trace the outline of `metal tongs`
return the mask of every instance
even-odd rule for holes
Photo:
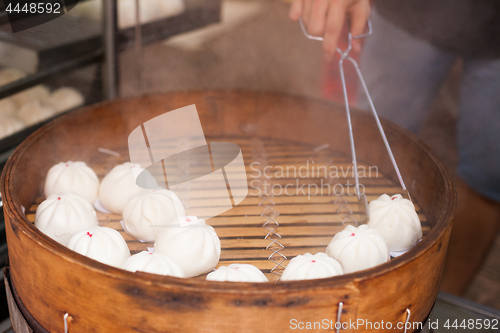
[[[349,104],[347,91],[344,72],[344,60],[349,60],[353,65],[356,71],[370,105],[371,110],[384,143],[400,183],[402,189],[407,198],[411,201],[411,197],[402,177],[399,169],[391,149],[369,92],[357,62],[349,54],[352,48],[352,41],[369,37],[372,33],[372,28],[371,21],[367,20],[368,32],[362,35],[352,36],[351,32],[348,33],[348,48],[342,51],[338,46],[336,50],[340,55],[339,68],[342,84],[345,105],[349,131],[349,135],[354,173],[355,183],[355,187],[358,199],[360,219],[355,221],[360,224],[368,222],[369,216],[368,205],[366,195],[360,188],[358,173],[356,153],[355,149]],[[305,28],[301,17],[299,21],[304,35],[311,40],[323,41],[323,37],[313,36],[308,33]]]

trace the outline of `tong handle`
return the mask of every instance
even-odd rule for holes
[[[377,112],[363,76],[357,63],[349,54],[352,48],[352,40],[362,39],[368,37],[372,34],[372,27],[371,20],[367,20],[367,25],[368,29],[367,33],[361,35],[353,36],[350,31],[348,34],[348,48],[342,51],[339,47],[335,48],[340,55],[339,68],[341,78],[345,104],[348,123],[350,144],[351,144],[351,151],[355,173],[356,190],[359,198],[361,201],[361,196],[357,168],[357,162],[353,136],[353,132],[348,98],[344,72],[344,60],[348,60],[353,64],[364,91],[369,102],[370,107],[379,131],[401,186],[401,187],[411,202],[411,196],[406,186],[383,128]],[[323,37],[309,35],[304,25],[301,17],[299,21],[303,34],[309,39],[319,41],[323,41]]]

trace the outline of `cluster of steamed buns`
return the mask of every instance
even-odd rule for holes
[[[140,166],[128,163],[115,166],[100,182],[94,171],[83,162],[68,162],[56,164],[48,172],[44,189],[46,198],[37,208],[35,226],[54,240],[83,255],[106,264],[132,271],[142,271],[150,273],[178,277],[192,277],[208,273],[207,281],[253,282],[268,282],[267,278],[257,267],[247,264],[233,264],[216,269],[221,253],[221,243],[214,229],[204,221],[192,216],[186,216],[183,204],[174,193],[166,189],[145,189],[138,186],[135,180],[140,173],[148,175]],[[281,281],[300,280],[324,278],[365,270],[389,261],[391,252],[406,251],[416,244],[422,236],[420,221],[412,203],[399,195],[383,195],[369,204],[369,224],[356,227],[350,225],[335,235],[323,253],[298,255],[289,262],[281,277]],[[122,225],[125,231],[140,241],[154,242],[154,247],[131,256],[127,243],[117,230],[99,226],[93,204],[99,204],[110,212],[123,215]],[[155,188],[153,176],[144,178],[150,183],[148,187]]]
[[[333,237],[326,249],[326,253],[318,253],[314,255],[307,253],[293,258],[287,266],[281,277],[281,281],[324,278],[351,273],[371,268],[389,261],[392,255],[396,256],[414,246],[422,237],[421,224],[412,201],[403,198],[400,194],[390,196],[384,194],[369,203],[369,223],[356,227],[349,225]]]
[[[73,88],[67,87],[60,88],[51,92],[45,85],[38,85],[6,98],[0,100],[0,139],[8,136],[27,127],[49,118],[57,114],[81,105],[85,102],[82,94]],[[13,68],[9,68],[0,71],[0,87],[18,80],[26,76],[23,71]]]
[[[153,186],[156,183],[151,175],[144,177],[152,189],[141,188],[136,183],[136,176],[145,171],[138,165],[127,163],[115,166],[100,182],[95,172],[83,162],[68,161],[54,165],[47,173],[44,189],[46,200],[41,203],[37,209],[34,225],[41,231],[58,242],[83,255],[109,265],[133,271],[139,270],[151,273],[181,277],[191,277],[207,273],[213,270],[219,262],[221,250],[220,240],[212,227],[195,217],[186,217],[182,203],[173,192]],[[125,240],[119,232],[111,228],[99,226],[96,213],[93,204],[113,213],[122,215],[124,231],[141,241],[154,241],[154,250],[143,251],[132,256]]]

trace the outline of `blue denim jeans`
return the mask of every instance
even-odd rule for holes
[[[379,115],[415,133],[420,129],[444,80],[458,55],[440,49],[421,39],[415,37],[384,19],[374,10],[372,14],[373,35],[367,38],[361,58],[360,66],[376,108]],[[500,59],[469,59],[465,58],[460,90],[460,101],[457,134],[458,142],[459,160],[457,171],[460,178],[479,193],[495,201],[500,202]],[[369,111],[369,106],[363,92],[358,91],[358,106]]]

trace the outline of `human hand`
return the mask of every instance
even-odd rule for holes
[[[370,14],[370,4],[369,0],[293,0],[289,15],[292,20],[297,21],[302,17],[303,22],[307,30],[311,35],[318,36],[323,36],[323,49],[328,60],[332,58],[336,50],[337,43],[344,24],[346,15],[350,18],[351,30],[352,36],[356,36],[364,33],[365,26]],[[353,40],[353,50],[358,53],[361,48],[361,40]]]

